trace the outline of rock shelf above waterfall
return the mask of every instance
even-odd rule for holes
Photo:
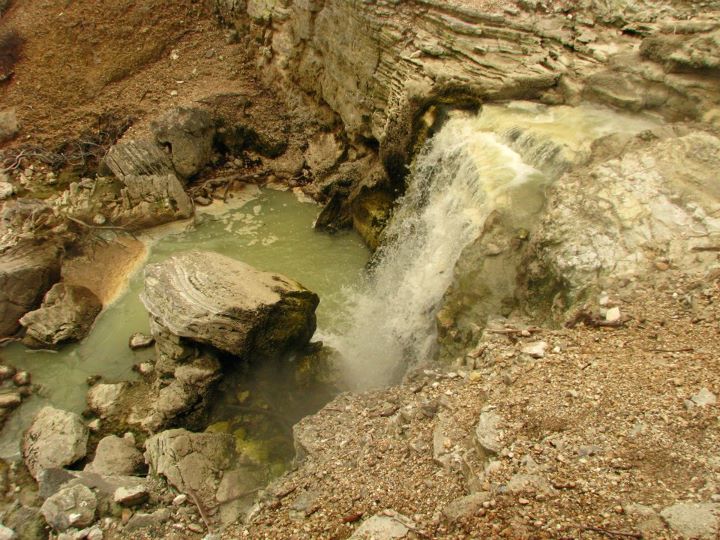
[[[239,357],[269,356],[291,347],[306,345],[316,328],[315,310],[319,302],[318,296],[298,283],[278,274],[262,272],[242,262],[211,252],[194,251],[172,257],[161,263],[148,266],[145,271],[145,292],[140,296],[151,317],[155,335],[166,331],[173,335],[210,346]]]

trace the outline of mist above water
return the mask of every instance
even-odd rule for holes
[[[616,132],[635,132],[655,126],[650,120],[620,114],[598,107],[547,107],[517,101],[508,105],[487,107],[478,115],[459,114],[451,118],[417,155],[410,172],[406,193],[398,202],[395,213],[385,232],[385,242],[375,255],[373,268],[362,285],[348,293],[345,324],[340,333],[321,335],[322,339],[339,352],[346,381],[351,388],[362,389],[381,387],[400,379],[408,366],[421,363],[432,357],[437,345],[436,316],[445,293],[453,280],[454,268],[465,247],[478,237],[488,216],[495,209],[527,206],[531,198],[537,213],[542,205],[542,188],[573,164],[583,162],[589,157],[591,144],[597,138]]]

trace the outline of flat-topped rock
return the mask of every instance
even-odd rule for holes
[[[164,330],[176,336],[212,346],[223,351],[242,357],[267,356],[286,349],[306,345],[316,327],[315,309],[319,301],[318,296],[294,281],[281,275],[258,270],[244,263],[213,252],[193,251],[171,257],[162,263],[147,266],[145,272],[145,288],[141,298],[153,321],[156,338]]]

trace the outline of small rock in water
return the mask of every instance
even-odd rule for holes
[[[11,183],[2,181],[0,184],[0,200],[5,200],[9,198],[13,195],[15,191],[14,187]]]
[[[142,375],[149,375],[153,373],[155,369],[154,365],[150,362],[143,362],[134,366],[133,365],[133,369]]]
[[[129,340],[129,345],[130,349],[135,350],[145,348],[151,346],[155,341],[153,336],[148,335],[141,333],[134,333]]]
[[[26,371],[21,371],[14,374],[13,381],[16,386],[26,386],[31,384],[31,374]]]
[[[534,358],[542,358],[545,356],[545,352],[548,346],[547,342],[541,341],[540,341],[527,344],[527,345],[522,348],[522,353],[527,354]]]
[[[194,200],[197,205],[202,206],[209,206],[212,202],[212,200],[206,197],[200,196],[194,198]]]
[[[175,506],[180,506],[184,504],[187,500],[187,498],[188,498],[186,494],[179,494],[173,499],[172,504]]]
[[[710,405],[714,405],[717,401],[717,397],[707,388],[702,388],[700,391],[691,397],[691,401],[696,405],[701,407]]]
[[[16,370],[13,366],[0,365],[0,382],[11,378],[16,374]]]
[[[609,309],[608,309],[605,317],[606,321],[611,323],[619,321],[621,317],[621,313],[619,307],[613,307]]]
[[[104,225],[107,221],[107,218],[102,214],[98,213],[93,218],[93,223],[96,225],[100,226]]]

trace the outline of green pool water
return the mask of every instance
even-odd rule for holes
[[[317,311],[318,333],[334,331],[342,318],[343,292],[359,280],[370,254],[357,234],[350,232],[333,235],[317,232],[312,227],[320,208],[316,204],[299,201],[293,193],[270,190],[256,190],[243,196],[251,200],[230,209],[224,207],[201,210],[194,223],[179,224],[149,233],[145,239],[150,246],[147,263],[162,261],[174,253],[197,249],[215,251],[243,261],[260,269],[280,273],[295,279],[320,296],[321,301]],[[49,404],[59,408],[80,412],[84,409],[88,376],[101,375],[107,382],[136,378],[131,365],[153,357],[154,349],[132,352],[127,345],[129,336],[135,332],[148,332],[148,317],[139,299],[143,284],[142,268],[129,279],[128,289],[99,316],[91,333],[83,342],[67,346],[57,353],[43,351],[33,352],[18,344],[11,345],[0,351],[3,362],[31,372],[34,384],[41,386],[38,394],[25,402],[11,417],[0,434],[0,457],[16,457],[21,434],[41,406]],[[266,396],[278,392],[270,389],[274,374],[266,371],[261,373],[248,373],[248,384],[256,383]],[[277,376],[281,385],[290,384],[286,376]],[[309,408],[317,406],[311,398]]]

